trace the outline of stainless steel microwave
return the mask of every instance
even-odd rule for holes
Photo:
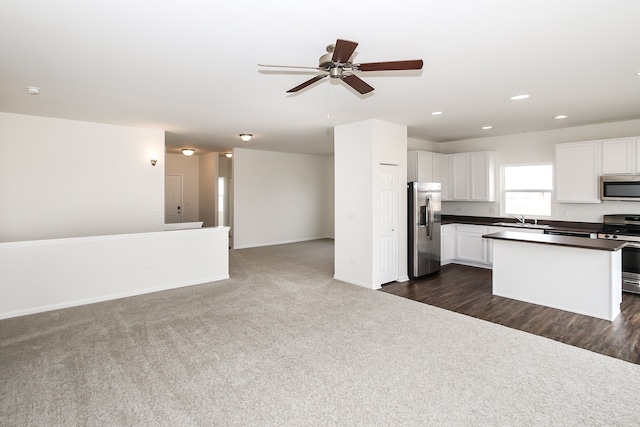
[[[600,192],[601,200],[634,201],[640,201],[640,175],[609,175],[600,177]]]

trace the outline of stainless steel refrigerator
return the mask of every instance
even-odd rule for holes
[[[408,271],[411,278],[422,276],[439,271],[441,266],[441,184],[432,182],[409,182],[408,187],[408,245]]]

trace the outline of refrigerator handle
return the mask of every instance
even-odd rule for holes
[[[423,227],[427,226],[428,222],[428,215],[426,210],[426,206],[420,206],[418,224],[419,227]]]
[[[427,214],[427,239],[432,240],[433,223],[435,219],[434,214],[434,212],[432,204],[432,198],[431,194],[427,194],[426,200]]]

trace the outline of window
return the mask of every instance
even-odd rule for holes
[[[535,165],[507,165],[503,166],[503,199],[504,213],[507,215],[517,215],[550,216],[551,212],[552,170],[552,164],[537,164]]]

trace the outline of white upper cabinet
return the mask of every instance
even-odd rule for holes
[[[432,159],[432,182],[439,182],[442,184],[443,190],[446,185],[446,178],[445,155],[437,153],[432,153],[433,158]]]
[[[493,152],[474,152],[469,154],[470,172],[470,200],[475,201],[494,201],[494,157]]]
[[[494,152],[484,151],[482,152],[460,153],[451,154],[447,155],[449,171],[449,178],[448,182],[450,191],[448,200],[461,201],[494,201]]]
[[[637,150],[636,143],[636,138],[621,138],[601,141],[602,153],[602,175],[617,174],[629,174],[638,173],[636,155]]]
[[[559,144],[555,144],[555,197],[557,202],[574,203],[600,203],[599,191],[600,161],[600,141],[589,141],[585,142]]]
[[[410,182],[416,181],[421,182],[438,182],[443,183],[444,177],[444,169],[443,160],[444,156],[442,154],[423,151],[413,150],[407,152],[407,181]]]
[[[449,177],[450,190],[449,197],[450,200],[469,200],[469,157],[467,153],[460,153],[456,154],[452,154],[448,155],[448,163],[450,176]]]

